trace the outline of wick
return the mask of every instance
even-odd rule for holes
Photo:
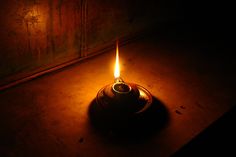
[[[124,83],[123,79],[120,77],[118,77],[114,79],[114,83],[120,83],[120,82]]]

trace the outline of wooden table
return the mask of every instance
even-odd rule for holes
[[[46,75],[15,87],[0,92],[0,156],[6,156],[29,157],[27,156],[44,157],[54,156],[63,157],[95,157],[99,156],[106,157],[137,156],[135,157],[154,156],[168,156],[174,153],[190,141],[211,124],[233,107],[236,103],[235,95],[236,91],[236,81],[235,65],[233,58],[228,55],[221,53],[194,47],[194,49],[165,41],[155,40],[155,38],[146,38],[126,45],[120,48],[121,76],[125,81],[137,83],[145,87],[164,104],[168,112],[168,120],[165,126],[161,128],[149,138],[145,140],[133,142],[121,141],[120,142],[110,141],[109,136],[104,136],[98,133],[90,123],[88,113],[88,109],[91,102],[96,96],[99,89],[108,84],[113,82],[113,67],[115,59],[115,50],[114,50]]]

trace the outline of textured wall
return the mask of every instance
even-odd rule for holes
[[[1,49],[0,56],[1,61],[0,66],[0,78],[6,77],[10,75],[25,72],[27,73],[40,67],[51,64],[55,62],[55,64],[72,58],[81,56],[81,47],[83,35],[82,33],[84,29],[82,15],[82,11],[85,6],[82,0],[67,0],[66,2],[62,0],[10,0],[6,2],[2,2],[1,6],[0,23],[1,23],[0,38],[1,43],[0,48]]]
[[[51,67],[78,57],[83,57],[87,55],[95,48],[111,41],[121,36],[126,36],[139,31],[151,25],[155,19],[151,10],[155,10],[155,6],[148,2],[143,3],[141,0],[136,0],[127,2],[126,0],[116,0],[112,1],[108,0],[9,0],[4,2],[0,1],[0,23],[1,27],[0,32],[0,85],[4,84],[10,81],[15,80],[46,68]]]

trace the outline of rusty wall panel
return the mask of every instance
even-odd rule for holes
[[[157,10],[158,3],[150,0],[146,1],[138,0],[115,0],[111,1],[107,0],[89,0],[88,3],[87,34],[87,41],[89,50],[99,45],[103,44],[120,37],[127,36],[134,34],[149,27],[157,21],[158,9]]]
[[[23,73],[27,73],[40,67],[48,65],[52,65],[63,62],[72,58],[80,57],[81,53],[81,41],[82,37],[81,31],[83,28],[81,22],[82,11],[83,5],[82,0],[66,0],[68,1],[60,0],[10,0],[6,2],[0,2],[1,9],[0,18],[1,29],[0,32],[0,50],[1,48],[0,57],[1,62],[0,65],[0,78],[3,78],[13,74]]]
[[[129,1],[123,0],[115,0],[111,1],[107,0],[8,0],[10,1],[0,2],[0,23],[1,27],[0,32],[0,85],[4,84],[8,81],[15,80],[28,75],[34,72],[45,69],[78,57],[84,57],[96,47],[102,45],[122,36],[127,36],[144,28],[150,25],[152,17],[155,20],[155,16],[150,12],[152,4],[144,3],[140,0]]]

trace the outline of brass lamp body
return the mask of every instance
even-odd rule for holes
[[[102,117],[104,117],[105,121],[120,121],[124,120],[125,121],[129,119],[140,115],[146,111],[152,104],[152,96],[148,90],[147,90],[143,87],[136,84],[130,83],[126,83],[120,78],[119,78],[115,80],[115,83],[111,84],[108,85],[99,90],[96,99],[97,110],[101,116]]]

